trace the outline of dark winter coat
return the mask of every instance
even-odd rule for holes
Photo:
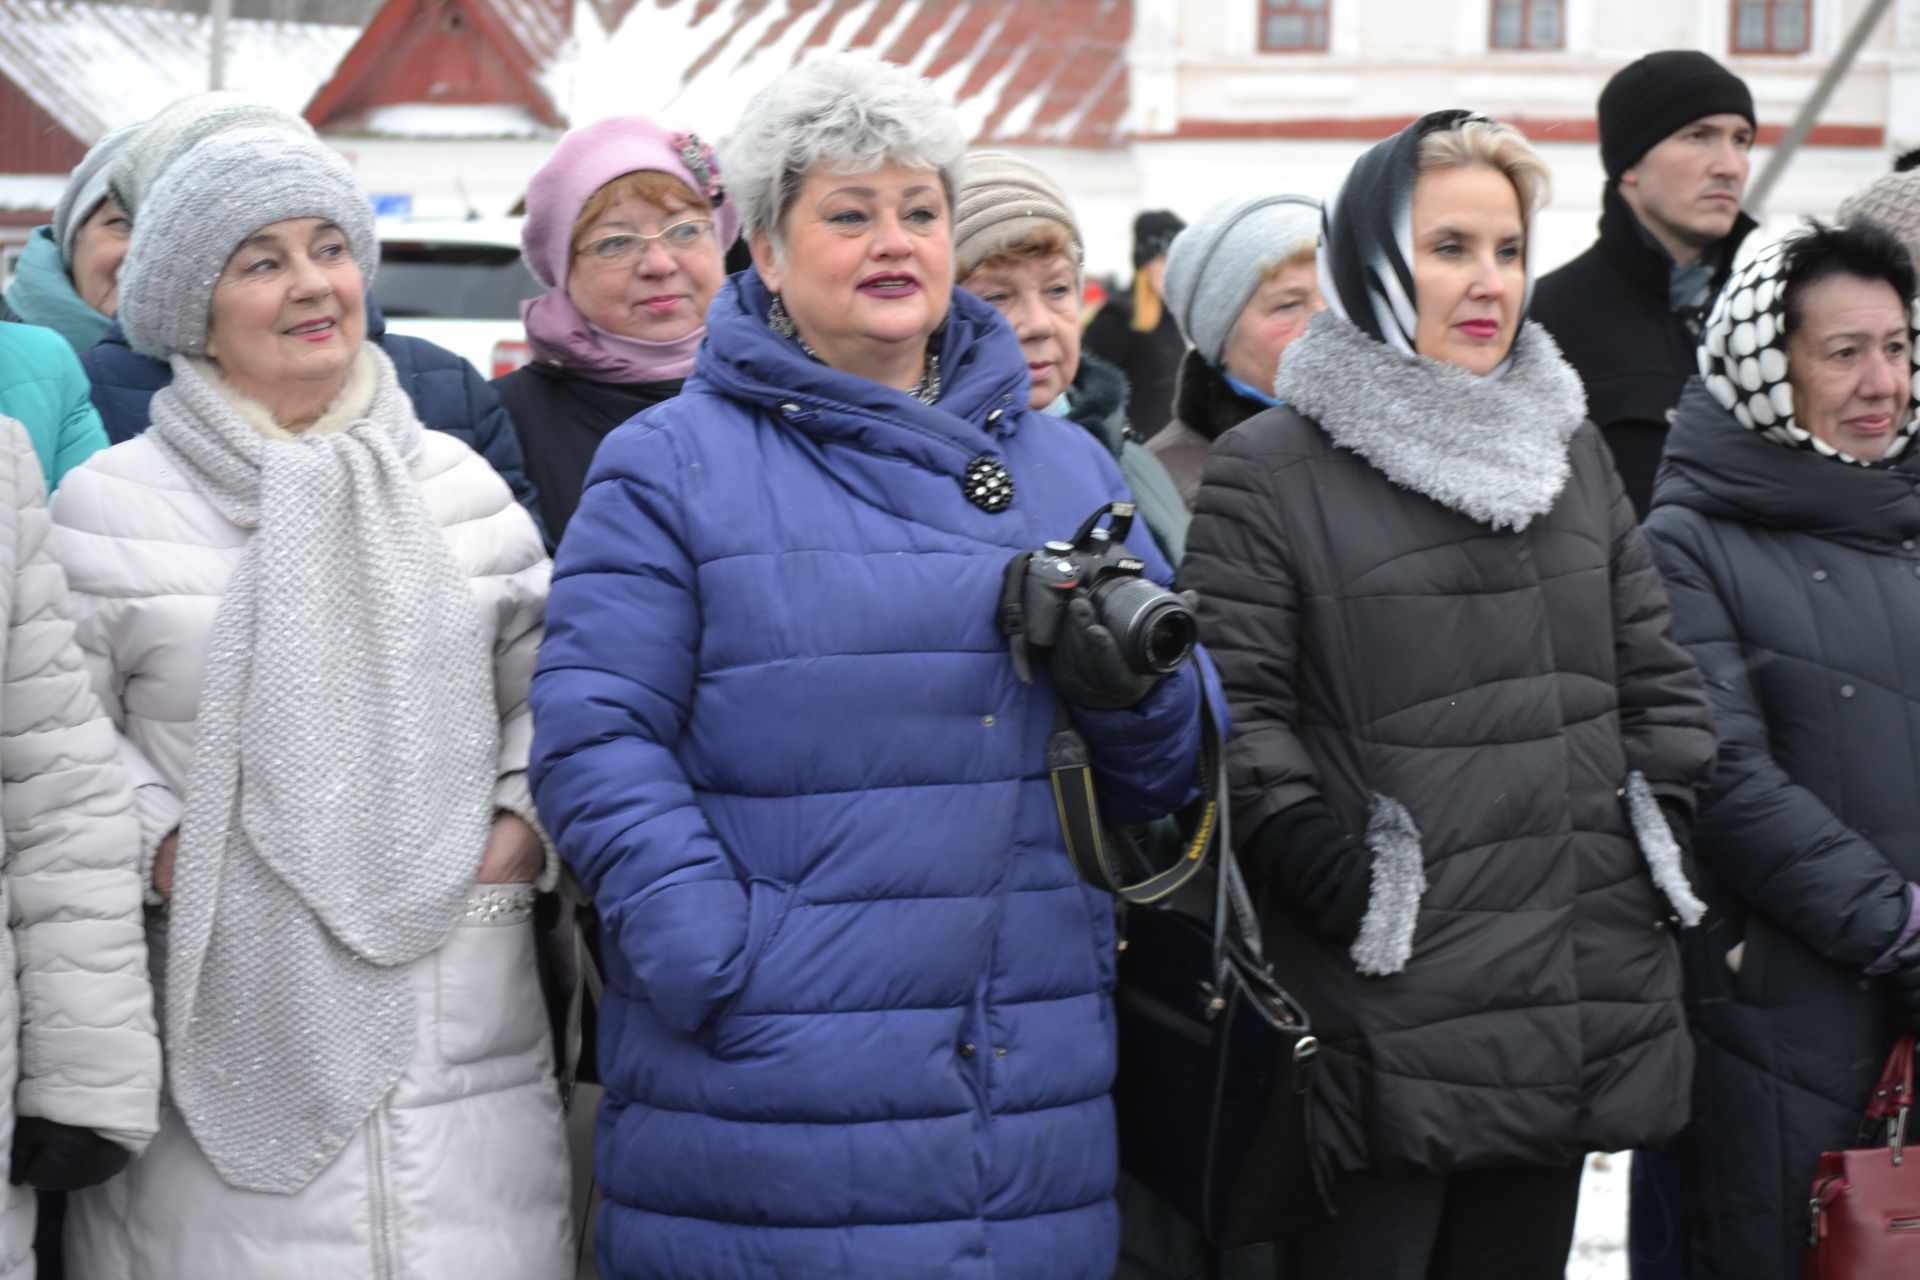
[[[1137,505],[1137,510],[1171,564],[1177,567],[1183,557],[1190,514],[1164,467],[1138,440],[1128,418],[1128,383],[1117,369],[1094,356],[1083,354],[1069,397],[1068,419],[1082,425],[1101,441],[1118,464]]]
[[[424,339],[387,332],[383,315],[369,298],[367,336],[392,360],[399,383],[410,399],[423,425],[458,438],[484,457],[506,481],[520,504],[540,522],[540,507],[523,465],[520,447],[504,408],[481,374],[465,359]],[[169,364],[132,351],[117,320],[99,344],[81,353],[81,361],[91,381],[93,399],[111,442],[117,444],[142,434],[150,424],[150,403],[154,394],[172,380]]]
[[[1008,558],[1069,534],[1095,507],[1128,494],[1117,466],[1087,431],[1027,408],[1026,363],[1000,314],[961,289],[952,295],[936,406],[815,362],[764,323],[771,297],[751,270],[724,285],[708,315],[710,332],[684,390],[604,441],[558,557],[535,690],[535,797],[561,851],[598,902],[607,967],[599,1059],[606,1088],[595,1158],[607,1199],[596,1226],[600,1271],[610,1277],[784,1277],[1106,1280],[1116,1258],[1112,901],[1077,878],[1065,854],[1044,760],[1055,711],[1049,680],[1020,684],[994,622]],[[1109,817],[1137,822],[1189,797],[1199,745],[1201,670],[1189,664],[1133,710],[1083,715]],[[995,515],[968,502],[960,480],[977,458],[1002,460],[1016,485],[1011,507]],[[1135,548],[1164,582],[1166,562],[1146,538]]]
[[[538,493],[550,545],[557,545],[578,503],[586,475],[601,441],[607,434],[642,411],[680,393],[682,380],[627,384],[606,383],[586,379],[552,362],[535,362],[495,380],[492,384],[514,425],[529,479]]]
[[[1820,1151],[1850,1145],[1892,1038],[1879,984],[1863,977],[1906,920],[1905,883],[1920,880],[1920,526],[1920,455],[1911,451],[1891,467],[1865,469],[1769,442],[1741,425],[1695,380],[1681,401],[1645,531],[1669,585],[1676,635],[1699,661],[1714,705],[1720,740],[1720,768],[1693,834],[1712,923],[1685,939],[1691,1020],[1698,1049],[1695,1119],[1684,1149],[1691,1223],[1688,1275],[1695,1280],[1790,1280],[1798,1275],[1808,1195]],[[1730,970],[1726,953],[1744,942],[1740,970]]]
[[[1633,212],[1610,183],[1605,194],[1597,241],[1578,257],[1537,281],[1530,314],[1548,329],[1585,384],[1591,419],[1600,427],[1636,512],[1645,518],[1671,415],[1686,382],[1698,372],[1696,347],[1712,302],[1730,273],[1739,246],[1757,224],[1743,213],[1717,250],[1721,259],[1706,305],[1686,314],[1676,314],[1670,307],[1671,257],[1646,236]]]
[[[1315,1121],[1333,1169],[1393,1172],[1575,1163],[1586,1153],[1664,1140],[1685,1123],[1691,1054],[1681,1012],[1679,960],[1624,797],[1631,772],[1644,776],[1652,795],[1686,808],[1711,767],[1713,735],[1696,668],[1669,636],[1664,591],[1597,430],[1582,424],[1561,447],[1567,478],[1521,532],[1491,527],[1393,480],[1293,407],[1270,409],[1223,436],[1210,454],[1180,585],[1199,591],[1201,632],[1217,659],[1235,720],[1229,751],[1233,814],[1243,852],[1269,818],[1316,796],[1373,850],[1373,912],[1398,912],[1406,878],[1391,868],[1406,845],[1425,879],[1409,956],[1399,973],[1361,976],[1361,952],[1319,942],[1281,903],[1270,903],[1266,924],[1278,972],[1313,1013],[1323,1050]],[[1312,368],[1291,348],[1283,372]],[[1370,380],[1346,394],[1371,398]]]
[[[1151,438],[1147,446],[1166,468],[1190,511],[1195,506],[1209,450],[1222,434],[1267,408],[1233,390],[1222,372],[1208,363],[1195,349],[1187,351],[1180,366],[1172,420]]]
[[[1115,295],[1095,316],[1084,334],[1083,349],[1122,371],[1131,390],[1130,403],[1144,441],[1166,420],[1173,402],[1177,373],[1186,345],[1169,308],[1164,308],[1158,327],[1144,334],[1132,329],[1133,300],[1130,292]]]

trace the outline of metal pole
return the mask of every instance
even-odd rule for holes
[[[1745,203],[1746,211],[1756,219],[1760,217],[1773,187],[1814,126],[1840,80],[1849,70],[1871,32],[1892,4],[1892,0],[1871,0],[1854,25],[1769,158],[1761,173],[1749,187]]]
[[[208,86],[211,91],[224,88],[225,73],[227,24],[232,10],[232,0],[209,0],[209,10],[211,21],[211,48]]]

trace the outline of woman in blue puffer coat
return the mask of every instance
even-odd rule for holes
[[[951,217],[965,135],[929,85],[872,58],[811,59],[750,102],[725,160],[756,262],[716,297],[696,367],[681,395],[614,432],[601,447],[561,549],[534,693],[536,799],[564,855],[599,906],[607,974],[596,1168],[606,1194],[595,1247],[607,1277],[1091,1278],[1111,1276],[1116,1258],[1112,899],[1078,880],[1065,852],[1043,759],[1059,691],[1091,747],[1108,819],[1137,822],[1171,811],[1194,796],[1203,698],[1219,699],[1203,657],[1158,681],[1133,674],[1102,627],[1056,649],[1029,686],[1018,678],[994,619],[1006,565],[1128,492],[1111,456],[1083,429],[1028,410],[1027,370],[1016,339],[996,311],[952,286]],[[1139,531],[1133,546],[1161,582],[1168,567]]]

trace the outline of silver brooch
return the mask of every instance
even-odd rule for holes
[[[1006,467],[999,460],[988,455],[981,455],[968,464],[961,482],[963,492],[969,501],[989,513],[998,513],[1010,506],[1014,495],[1014,483]]]

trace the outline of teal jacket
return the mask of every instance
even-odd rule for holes
[[[25,324],[0,323],[0,415],[15,419],[25,426],[41,465],[48,492],[52,492],[64,474],[109,444],[106,433],[89,395],[89,382],[74,352],[60,334],[48,329]]]
[[[112,319],[94,309],[77,294],[49,225],[32,231],[0,306],[0,321],[13,321],[52,329],[65,338],[77,354],[102,340]]]

